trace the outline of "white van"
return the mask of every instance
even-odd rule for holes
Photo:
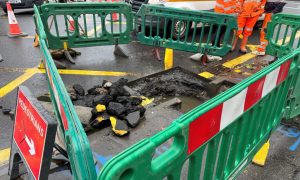
[[[143,4],[152,4],[161,6],[177,8],[189,10],[196,10],[209,11],[213,11],[216,3],[216,0],[123,0],[127,3],[128,3],[132,5],[132,11],[137,12],[142,5]],[[174,25],[174,33],[177,37],[177,33],[180,32],[180,37],[184,36],[186,28],[186,26],[185,22],[181,21],[176,21]],[[260,27],[264,16],[261,16],[259,20],[261,20],[256,24]],[[181,30],[179,31],[178,27],[181,27]]]

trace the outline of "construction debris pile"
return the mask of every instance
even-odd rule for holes
[[[84,125],[85,130],[88,131],[94,128],[102,128],[111,125],[113,131],[116,135],[121,136],[125,135],[129,133],[129,127],[132,128],[136,127],[143,118],[146,110],[141,104],[144,98],[140,97],[133,96],[124,88],[128,81],[127,79],[122,78],[117,81],[113,83],[109,81],[103,80],[102,85],[97,85],[87,91],[87,94],[82,86],[78,84],[73,85],[73,91],[69,92],[74,105],[85,106],[93,108],[92,111],[92,117],[87,125]]]

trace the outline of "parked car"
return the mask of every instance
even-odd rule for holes
[[[0,5],[4,12],[7,13],[7,11],[6,2],[10,2],[11,5],[13,10],[16,9],[20,9],[33,8],[33,4],[40,5],[46,0],[0,0]]]
[[[133,12],[138,12],[138,11],[142,5],[143,4],[150,4],[162,6],[166,7],[170,7],[188,10],[209,11],[213,11],[215,6],[216,2],[215,0],[123,0],[127,3],[131,4]],[[178,20],[174,22],[173,33],[174,31],[174,37],[177,37],[179,33],[180,38],[184,36],[187,29],[187,22]],[[262,15],[256,25],[256,27],[261,27],[261,24],[264,17],[264,15]],[[169,27],[168,30],[171,31],[171,24],[168,24]],[[161,23],[160,27],[163,27],[163,21],[161,21]],[[147,24],[147,19],[146,22]],[[155,22],[154,25],[156,24]]]

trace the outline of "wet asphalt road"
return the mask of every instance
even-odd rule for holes
[[[87,48],[83,49],[76,49],[83,53],[76,60],[76,65],[68,64],[69,69],[93,70],[110,71],[120,71],[133,73],[133,75],[125,77],[131,80],[163,70],[163,62],[156,61],[152,55],[151,48],[135,42],[128,45],[121,45],[130,56],[129,58],[121,58],[113,55],[113,46]],[[0,87],[4,86],[24,73],[24,69],[29,68],[36,67],[39,63],[42,57],[39,48],[32,47],[34,33],[33,10],[16,10],[16,17],[23,31],[29,34],[30,38],[24,38],[10,39],[6,36],[8,28],[7,17],[0,9],[0,53],[3,57],[4,61],[0,63]],[[286,132],[290,130],[285,128],[285,131],[276,131],[271,138],[271,147],[270,154],[265,167],[261,167],[250,165],[242,174],[238,179],[300,179],[300,146],[294,151],[289,150],[289,147],[296,141],[298,137],[288,137]],[[105,79],[113,81],[121,77],[103,76],[89,76],[67,75],[61,75],[66,87],[71,87],[75,82],[80,84],[87,89],[95,85],[100,83]],[[8,148],[10,144],[12,129],[13,124],[9,117],[0,113],[0,150]],[[174,55],[174,65],[186,68],[194,72],[198,73],[202,70],[203,66],[189,60],[191,53],[176,51]],[[46,81],[44,74],[37,74],[22,84],[28,87],[37,96],[44,94],[48,92]],[[17,89],[15,89],[0,99],[0,106],[14,110]],[[291,2],[285,7],[285,12],[292,13],[300,13],[300,2]],[[250,40],[249,44],[258,44],[258,31],[256,30]],[[225,59],[231,59],[239,54],[235,52],[228,55]],[[160,54],[163,56],[163,49]]]

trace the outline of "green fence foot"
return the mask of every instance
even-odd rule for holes
[[[114,52],[114,54],[122,57],[127,57],[125,58],[129,57],[125,52],[119,45],[115,45]]]

